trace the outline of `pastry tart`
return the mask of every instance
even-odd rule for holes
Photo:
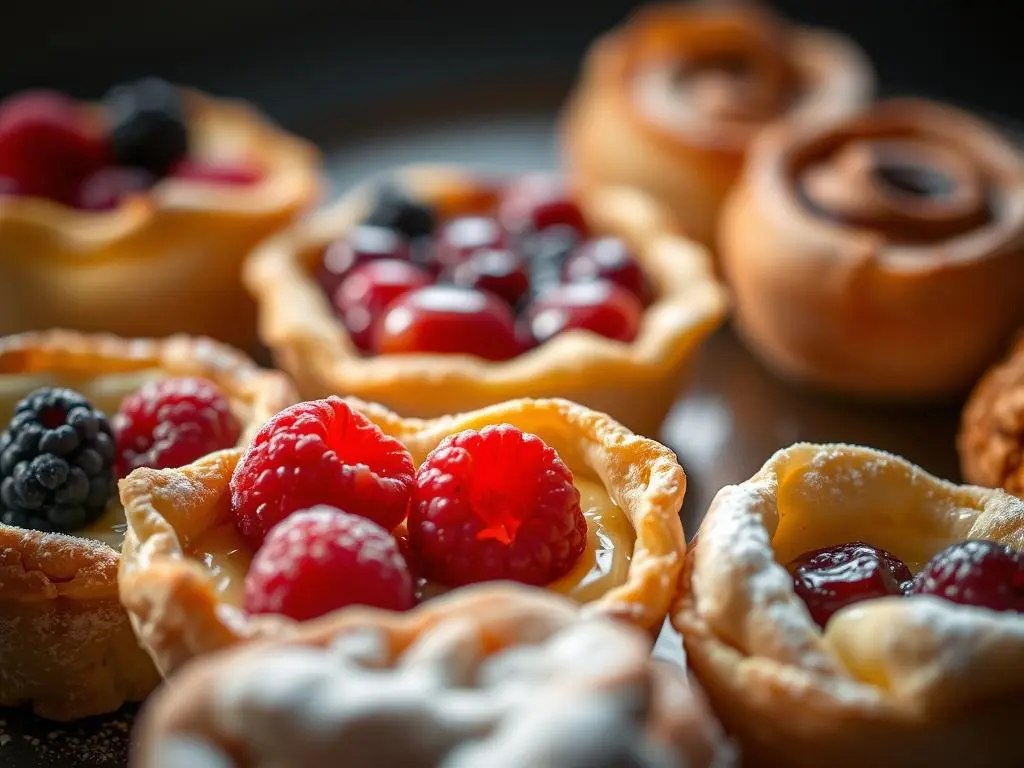
[[[0,473],[4,477],[0,492],[0,706],[30,704],[38,715],[62,721],[114,710],[127,700],[141,700],[159,680],[148,655],[140,648],[117,595],[117,573],[124,522],[109,464],[104,463],[109,503],[94,510],[85,525],[56,527],[74,513],[54,511],[48,516],[9,509],[12,483],[26,468],[10,470],[17,446],[8,439],[17,430],[14,422],[0,438]],[[291,387],[281,374],[265,372],[231,349],[207,340],[174,337],[163,341],[137,340],[54,331],[0,338],[0,421],[7,425],[17,402],[30,391],[43,392],[40,388],[72,387],[76,393],[50,389],[44,419],[54,417],[54,405],[63,397],[84,396],[91,405],[103,411],[96,417],[106,424],[105,414],[115,414],[121,401],[149,381],[198,376],[214,383],[226,394],[238,420],[246,430],[292,401]],[[104,467],[89,469],[93,486]],[[14,526],[11,522],[36,525],[50,532]],[[88,461],[81,450],[76,464],[87,468]],[[34,462],[54,460],[40,451]],[[70,480],[59,492],[72,493]],[[23,424],[25,407],[18,406]]]
[[[796,444],[775,454],[751,480],[719,491],[687,556],[672,622],[683,635],[688,662],[726,728],[742,746],[745,765],[969,764],[1014,766],[1019,760],[1015,737],[1024,696],[1024,502],[1005,493],[939,480],[903,459],[876,450],[845,445]]]
[[[355,561],[396,559],[415,563],[409,547],[419,552],[420,574],[416,579],[416,598],[425,601],[453,586],[497,578],[525,581],[524,572],[488,570],[507,548],[475,560],[465,549],[488,539],[502,539],[524,569],[562,556],[562,541],[579,541],[579,548],[555,577],[534,581],[586,605],[586,613],[616,617],[656,633],[660,628],[676,583],[685,545],[678,513],[685,490],[685,476],[671,451],[656,442],[634,435],[605,415],[562,400],[516,400],[459,415],[423,420],[402,418],[380,406],[332,398],[296,406],[266,424],[247,454],[226,450],[176,470],[137,470],[119,485],[128,523],[119,580],[121,596],[140,639],[166,676],[191,658],[251,639],[291,636],[304,621],[331,611],[289,611],[280,600],[252,610],[254,583],[272,581],[264,556],[276,532],[303,515],[291,510],[328,502],[331,492],[346,496],[327,517],[370,517],[350,540],[373,541],[376,554]],[[510,495],[556,473],[578,490],[577,525],[546,529],[508,524],[504,531],[478,532],[469,543],[442,516],[455,507],[450,496],[427,497],[415,526],[416,502],[435,479],[453,493],[450,478],[460,470],[437,462],[452,457],[455,444],[479,458],[464,461],[460,466],[486,472],[486,452],[510,449],[505,460],[491,459],[494,472],[486,491],[472,475],[461,482],[465,492],[482,501],[482,516],[499,515]],[[300,489],[305,477],[319,476],[320,453],[351,457],[367,450],[357,436],[386,445],[388,457],[405,453],[405,491],[396,514],[383,522],[390,492],[376,480],[328,491],[319,483],[311,494]],[[300,466],[279,482],[299,484],[292,497],[303,500],[281,513],[266,539],[252,535],[266,509],[276,506],[275,491],[245,491],[244,473],[273,485],[285,474],[274,466]],[[319,423],[318,434],[337,429],[337,439],[289,458],[279,429],[297,429]],[[517,429],[534,436],[527,441],[536,448],[542,441],[561,458],[546,469],[519,458]],[[349,583],[358,596],[347,604],[364,602],[363,585],[378,581],[378,572],[329,576],[337,594]],[[536,496],[538,504],[576,494],[564,485]],[[407,585],[405,597],[376,605],[401,609],[415,602]],[[257,507],[243,529],[240,507],[246,497]],[[488,449],[453,440],[467,434],[492,446]],[[332,593],[314,579],[311,602]],[[457,579],[451,575],[458,568],[492,575]],[[404,560],[394,552],[395,538],[408,541]],[[412,466],[418,467],[412,501],[408,496]],[[359,500],[360,490],[373,485],[369,502]],[[340,469],[330,471],[331,478],[348,474],[343,458]],[[288,568],[278,582],[303,568]],[[276,537],[287,548],[296,538]],[[422,565],[433,557],[434,572]],[[258,464],[261,454],[272,463]],[[442,549],[430,550],[428,539]]]
[[[640,9],[622,26],[599,39],[588,52],[580,81],[563,116],[562,143],[572,182],[582,189],[625,185],[645,191],[668,208],[683,231],[705,245],[715,246],[715,226],[723,199],[740,172],[750,141],[765,124],[786,115],[813,121],[847,114],[871,100],[875,79],[867,58],[850,40],[830,32],[793,25],[752,4],[720,2],[654,3]]]
[[[291,637],[220,652],[188,665],[149,705],[140,725],[134,765],[154,768],[301,765],[313,768],[335,765],[341,753],[349,766],[593,766],[728,765],[729,751],[711,717],[678,668],[651,659],[648,639],[631,627],[597,618],[581,619],[571,601],[523,586],[478,586],[438,599],[403,615],[358,608],[307,625]]]
[[[727,303],[704,250],[675,234],[659,208],[639,193],[620,189],[555,200],[535,217],[557,224],[544,231],[517,232],[504,216],[520,191],[558,183],[539,176],[528,176],[505,185],[458,168],[416,166],[356,188],[333,207],[299,223],[261,246],[246,265],[244,277],[258,304],[261,338],[308,399],[340,393],[383,404],[403,414],[428,418],[520,397],[562,397],[607,413],[639,433],[655,435],[702,341],[722,322]],[[389,226],[418,234],[436,219],[439,242],[423,268],[397,265],[393,257],[368,278],[379,264],[358,266],[341,285],[315,278],[337,251],[368,233],[378,240],[396,237],[377,226],[385,218]],[[489,231],[508,227],[475,253],[483,262],[512,260],[519,272],[485,275],[506,282],[484,285],[512,303],[512,310],[488,291],[431,286],[430,270],[442,271],[441,282],[459,280],[478,263],[464,253],[450,259],[454,228]],[[630,293],[604,279],[573,285],[560,284],[558,259],[586,260],[600,250],[600,259],[624,259],[626,267],[614,277],[644,283]],[[436,317],[451,308],[450,316],[479,303],[482,312],[462,325],[409,330],[409,313]],[[365,298],[367,278],[384,295],[389,284],[398,295],[372,328],[368,326]],[[542,294],[538,281],[553,270],[555,288]],[[591,237],[568,258],[579,230],[588,230]],[[395,215],[394,187],[411,200]],[[419,230],[411,226],[417,216],[427,221]],[[532,278],[527,278],[523,260],[531,261]],[[559,237],[570,232],[563,254]],[[414,260],[417,244],[430,236],[412,239]],[[543,255],[549,245],[556,256]],[[371,344],[368,331],[378,331]]]
[[[132,336],[162,337],[174,333],[203,334],[247,347],[256,343],[254,308],[239,279],[242,261],[252,247],[316,201],[320,186],[315,149],[305,141],[281,131],[245,103],[218,99],[151,80],[113,90],[115,105],[79,105],[59,95],[29,94],[0,105],[0,326],[0,335],[59,327]],[[20,158],[43,156],[65,164],[63,168],[25,167]],[[153,126],[164,126],[163,135],[147,136]],[[168,168],[167,163],[187,148],[187,155]],[[138,148],[140,136],[151,145]]]
[[[737,327],[752,348],[771,368],[790,379],[842,393],[871,398],[941,398],[966,391],[1003,349],[1024,319],[1024,285],[1017,274],[1024,251],[1024,155],[983,121],[951,107],[919,100],[894,100],[874,105],[855,117],[817,126],[797,121],[768,128],[754,144],[743,178],[728,201],[722,217],[718,256],[734,291]],[[950,307],[971,308],[964,312],[950,312]]]

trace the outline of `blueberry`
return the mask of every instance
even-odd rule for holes
[[[433,210],[428,206],[411,198],[399,187],[392,185],[385,185],[378,189],[376,199],[372,208],[364,223],[387,228],[401,233],[411,240],[431,236],[434,232],[437,223]]]
[[[189,138],[184,106],[177,88],[158,78],[148,78],[114,87],[104,97],[109,126],[111,144],[117,164],[144,169],[158,177],[164,176],[174,164],[184,158],[188,151]]]

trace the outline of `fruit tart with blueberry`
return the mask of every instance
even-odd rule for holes
[[[0,706],[30,705],[42,717],[65,720],[112,711],[128,700],[141,700],[156,683],[159,675],[136,639],[118,597],[117,576],[126,519],[117,496],[117,478],[139,467],[174,467],[238,444],[270,415],[294,400],[290,384],[282,374],[263,371],[236,351],[212,341],[187,337],[129,341],[114,337],[55,331],[0,338],[0,645]]]
[[[0,101],[0,335],[57,328],[159,338],[173,333],[200,334],[243,345],[255,344],[255,312],[238,276],[246,252],[314,202],[319,192],[316,150],[306,142],[281,131],[244,103],[216,99],[151,78],[113,87],[98,104],[78,102],[65,95],[47,91],[22,92]]]
[[[264,424],[246,450],[223,451],[176,470],[138,469],[119,484],[128,524],[120,575],[120,594],[141,640],[165,675],[191,658],[256,637],[290,637],[302,623],[359,604],[401,613],[451,590],[482,582],[511,581],[566,594],[591,613],[614,616],[653,632],[659,631],[674,590],[685,545],[679,515],[686,478],[670,449],[632,433],[607,416],[563,400],[518,400],[467,413],[428,420],[402,418],[380,406],[332,397],[288,407]]]
[[[637,432],[655,435],[699,346],[723,319],[726,301],[704,250],[675,234],[657,206],[639,193],[615,188],[577,199],[555,177],[533,174],[502,183],[451,167],[412,167],[355,190],[334,207],[292,227],[259,248],[245,267],[245,281],[258,302],[260,334],[280,366],[292,375],[304,397],[315,398],[339,392],[386,405],[405,415],[429,418],[521,397],[562,397],[607,413]]]
[[[755,765],[1019,765],[1017,737],[1024,706],[1024,501],[999,491],[939,480],[905,460],[877,450],[846,445],[797,444],[774,455],[752,479],[718,492],[688,553],[672,622],[683,635],[688,661],[724,724],[742,746],[746,760]]]
[[[399,765],[415,768],[585,766],[592,768],[728,765],[731,751],[702,701],[677,666],[651,660],[649,639],[636,629],[601,618],[581,619],[571,601],[533,589],[503,585],[471,587],[399,615],[372,609],[345,612],[310,625],[289,639],[226,650],[188,665],[150,705],[140,723],[134,764],[139,768],[217,768],[264,765],[336,766],[340,754],[351,768]]]

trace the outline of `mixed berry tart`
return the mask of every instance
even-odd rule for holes
[[[239,353],[214,341],[182,337],[156,341],[52,331],[0,338],[0,641],[0,706],[30,705],[40,716],[65,721],[114,710],[125,701],[142,699],[159,679],[153,664],[137,641],[118,597],[117,576],[126,521],[117,494],[117,478],[139,467],[172,467],[239,444],[268,416],[294,400],[290,383],[282,374],[263,371]]]
[[[219,100],[151,78],[112,87],[99,103],[80,103],[63,94],[46,91],[19,93],[0,101],[0,335],[62,327],[132,336],[162,337],[174,333],[202,334],[241,345],[255,344],[255,310],[239,279],[242,260],[252,247],[316,201],[320,185],[315,148],[298,138],[285,134],[244,103]]]
[[[700,343],[721,323],[726,303],[704,250],[674,233],[657,206],[638,193],[616,189],[577,199],[555,177],[533,173],[506,181],[487,179],[458,168],[412,167],[356,189],[334,207],[292,227],[261,246],[246,265],[245,281],[258,302],[261,338],[309,399],[339,392],[386,405],[405,415],[429,418],[521,397],[562,397],[605,412],[642,434],[656,434]]]
[[[571,601],[534,589],[501,585],[472,587],[401,614],[370,609],[343,613],[308,627],[289,639],[226,650],[189,664],[150,704],[140,723],[134,764],[140,768],[216,768],[249,765],[299,765],[320,768],[337,765],[338,754],[353,768],[387,765],[433,768],[479,765],[533,768],[556,765],[595,768],[729,765],[723,758],[732,754],[701,698],[678,667],[651,659],[649,637],[621,623],[599,618],[582,619]]]
[[[877,450],[846,445],[797,444],[774,455],[751,480],[718,492],[687,554],[672,620],[683,636],[688,662],[723,723],[744,750],[744,765],[968,764],[1009,767],[1020,762],[1015,737],[1024,708],[1024,501],[1003,492],[941,481],[905,460]]]
[[[508,581],[566,594],[590,613],[613,616],[654,632],[661,628],[681,565],[684,540],[678,515],[686,479],[671,450],[632,433],[607,416],[563,400],[517,400],[468,413],[431,420],[405,419],[380,406],[332,397],[288,407],[265,423],[245,451],[223,451],[176,470],[139,469],[119,484],[128,524],[120,576],[121,596],[141,641],[166,675],[189,659],[251,638],[289,635],[302,623],[359,604],[401,613],[447,592],[478,583]]]

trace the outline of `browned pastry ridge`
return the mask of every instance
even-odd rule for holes
[[[684,232],[707,246],[714,246],[716,222],[723,199],[740,172],[749,143],[764,124],[784,115],[816,120],[852,113],[869,100],[874,90],[874,76],[867,58],[849,41],[836,34],[789,24],[767,9],[748,3],[712,2],[658,3],[644,7],[623,25],[597,41],[587,55],[582,77],[563,117],[563,146],[571,180],[582,189],[606,186],[629,186],[645,191],[669,209]]]
[[[1024,247],[1024,155],[989,125],[960,110],[920,99],[880,102],[854,117],[819,126],[795,120],[770,127],[755,142],[744,174],[725,205],[720,226],[719,257],[734,292],[736,326],[755,353],[776,372],[795,381],[855,396],[897,399],[940,398],[965,392],[1001,353],[1013,332],[1024,322],[1024,280],[1020,279]]]

